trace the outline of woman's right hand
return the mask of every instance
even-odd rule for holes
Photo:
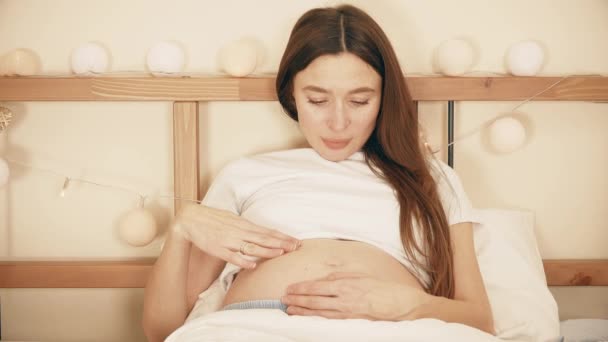
[[[178,215],[173,225],[173,229],[204,252],[241,267],[250,269],[255,267],[256,263],[244,256],[241,252],[248,256],[267,259],[276,257],[288,252],[296,250],[300,244],[299,240],[275,230],[256,225],[241,217],[231,212],[204,206],[191,204],[185,207]]]

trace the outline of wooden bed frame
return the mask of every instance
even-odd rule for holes
[[[54,77],[36,78],[22,77],[0,77],[0,101],[173,101],[174,191],[176,197],[200,200],[198,128],[198,103],[206,101],[276,101],[273,77],[248,78],[194,77],[173,78],[127,77],[66,78]],[[518,77],[406,77],[414,101],[519,101],[527,99],[561,80],[558,84],[533,100],[552,100],[608,102],[608,77],[592,77]],[[133,260],[113,261],[69,261],[64,262],[46,261],[0,262],[0,288],[143,288],[155,258]],[[548,286],[608,286],[608,259],[573,260],[543,260]],[[175,211],[180,210],[180,202],[175,200]]]

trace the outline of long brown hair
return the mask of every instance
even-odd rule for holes
[[[365,12],[351,5],[342,5],[334,8],[315,8],[303,14],[294,26],[280,64],[276,80],[276,88],[279,101],[287,114],[297,122],[298,116],[293,91],[293,81],[297,73],[304,69],[319,56],[346,52],[354,54],[373,67],[382,78],[382,100],[374,131],[363,147],[366,162],[377,175],[387,181],[395,190],[400,206],[400,231],[402,243],[407,256],[418,268],[428,272],[430,283],[426,290],[431,294],[450,298],[454,295],[453,257],[448,223],[438,193],[436,183],[432,176],[420,141],[417,111],[405,81],[396,55],[388,38],[378,24]],[[420,241],[416,240],[414,229],[416,221],[420,227]],[[416,257],[415,252],[424,259]]]

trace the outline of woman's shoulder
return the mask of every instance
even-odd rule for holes
[[[457,175],[453,168],[446,163],[439,159],[433,156],[429,156],[427,159],[427,163],[430,172],[436,181],[448,179],[449,180],[452,178],[457,176]]]
[[[445,210],[449,226],[461,222],[473,222],[472,205],[467,195],[463,185],[456,171],[444,162],[435,158],[429,162],[431,173],[434,178],[437,185],[437,190]]]
[[[452,193],[462,191],[461,180],[457,173],[453,168],[443,161],[438,159],[431,156],[428,160],[427,164],[429,168],[431,175],[435,181],[440,192],[448,192]]]

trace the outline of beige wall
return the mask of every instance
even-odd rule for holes
[[[162,195],[172,192],[171,103],[3,103],[15,112],[15,121],[7,133],[0,134],[0,155],[53,172],[13,166],[11,183],[0,191],[0,258],[6,259],[120,258],[157,255],[160,241],[143,248],[128,247],[115,236],[115,221],[133,206],[137,197],[124,191],[81,184],[73,185],[64,199],[57,196],[66,175],[127,188],[143,194]],[[490,153],[481,134],[474,135],[456,144],[456,167],[476,207],[526,208],[536,212],[539,245],[544,258],[607,258],[608,186],[608,105],[573,102],[569,103],[529,103],[519,109],[525,114],[531,138],[523,149],[507,156]],[[293,21],[309,7],[336,2],[263,0],[257,1],[152,1],[0,0],[0,55],[19,46],[35,50],[40,55],[45,73],[68,74],[70,50],[88,40],[103,42],[113,55],[113,71],[143,70],[146,51],[156,40],[177,39],[188,49],[188,72],[217,73],[215,54],[227,41],[246,36],[258,37],[266,46],[266,57],[258,71],[274,73]],[[456,36],[473,37],[482,51],[476,70],[504,72],[503,55],[510,44],[525,39],[541,40],[550,53],[543,75],[608,74],[608,1],[603,0],[423,1],[369,1],[352,1],[366,9],[382,24],[395,46],[406,73],[431,73],[431,51],[444,40]],[[142,290],[5,290],[1,290],[3,338],[7,339],[79,341],[131,341],[144,340],[139,324]],[[295,125],[284,117],[276,103],[214,103],[201,106],[202,152],[203,179],[212,177],[228,160],[246,154],[297,145],[302,141]],[[563,318],[588,316],[608,318],[608,293],[604,287],[592,291],[556,290]],[[457,135],[468,132],[484,121],[512,108],[516,103],[477,103],[457,103]],[[423,103],[422,120],[434,145],[445,144],[445,103]],[[166,222],[171,214],[171,200],[154,197],[149,203],[161,221]],[[603,297],[603,305],[591,298]]]

